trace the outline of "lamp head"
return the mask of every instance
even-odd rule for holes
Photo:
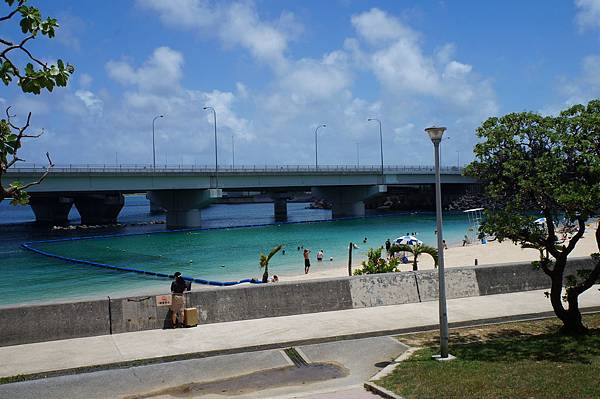
[[[159,115],[160,118],[163,118],[165,116],[163,115]]]
[[[438,127],[434,126],[425,129],[425,130],[434,144],[436,142],[438,142],[438,144],[441,140],[445,130],[446,130],[446,127]]]
[[[324,127],[328,126],[325,124],[320,125],[323,127]]]

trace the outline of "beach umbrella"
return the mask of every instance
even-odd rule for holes
[[[421,244],[424,243],[416,238],[416,237],[409,235],[405,236],[402,236],[394,240],[394,244],[399,245],[412,245]]]
[[[544,218],[539,218],[534,221],[535,224],[546,224],[546,218],[542,217]]]

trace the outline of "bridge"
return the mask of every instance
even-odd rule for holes
[[[81,216],[83,224],[103,224],[114,223],[124,203],[123,194],[146,192],[152,206],[167,209],[167,226],[171,228],[197,227],[201,224],[200,209],[221,196],[223,191],[259,191],[269,193],[274,203],[275,219],[281,221],[287,219],[287,200],[291,197],[289,192],[310,191],[314,197],[325,199],[332,204],[332,217],[360,216],[365,214],[364,201],[386,192],[388,186],[417,185],[434,185],[435,175],[433,166],[387,166],[382,171],[380,166],[310,166],[304,165],[215,167],[191,165],[161,166],[154,168],[150,165],[56,165],[41,184],[33,186],[27,191],[31,194],[30,203],[38,221],[55,224],[66,224],[71,207],[74,203]],[[37,180],[46,168],[32,164],[9,169],[3,178],[4,183],[17,180],[25,183]],[[462,168],[447,167],[441,169],[441,181],[443,185],[469,184],[478,183],[475,179],[462,175]]]

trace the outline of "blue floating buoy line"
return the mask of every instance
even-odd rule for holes
[[[130,272],[162,278],[172,278],[167,274],[132,268],[122,267],[103,263],[68,257],[44,251],[33,247],[34,244],[43,243],[62,241],[72,241],[81,239],[79,238],[67,238],[65,239],[28,242],[22,243],[21,247],[32,252],[48,257],[72,263],[93,266],[121,272]],[[231,286],[244,283],[262,284],[262,281],[254,279],[243,279],[239,281],[215,281],[196,278],[186,276],[182,276],[184,280],[193,282],[198,284],[216,286]]]

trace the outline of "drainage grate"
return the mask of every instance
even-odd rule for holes
[[[290,358],[296,367],[304,367],[308,366],[308,363],[296,349],[292,347],[293,348],[288,348],[284,350],[285,354]]]

